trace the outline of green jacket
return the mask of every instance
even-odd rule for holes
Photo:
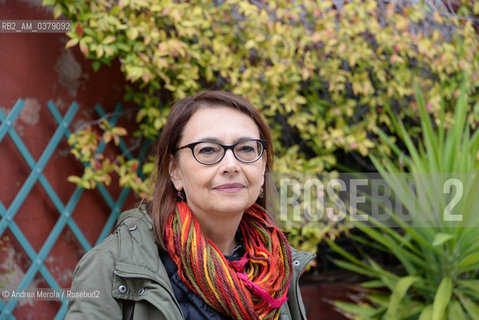
[[[134,314],[134,320],[150,319],[161,320],[174,320],[183,319],[179,304],[176,300],[166,271],[159,256],[157,245],[154,240],[152,222],[148,214],[141,210],[133,209],[122,213],[117,223],[115,233],[106,238],[103,242],[85,254],[78,264],[74,272],[71,293],[79,298],[70,298],[66,320],[82,319],[122,319],[123,303],[130,301],[135,301]],[[288,301],[281,308],[280,320],[301,320],[306,319],[306,314],[298,284],[299,278],[306,265],[314,258],[314,254],[293,250],[293,264],[294,270],[291,284],[288,294]]]

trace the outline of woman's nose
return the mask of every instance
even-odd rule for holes
[[[225,154],[223,159],[221,161],[222,169],[224,172],[237,171],[239,170],[239,160],[237,160],[232,151],[233,150],[227,150]]]

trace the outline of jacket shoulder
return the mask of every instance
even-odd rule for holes
[[[148,228],[152,226],[152,222],[151,218],[147,212],[144,205],[140,207],[134,208],[129,210],[123,211],[117,221],[115,228],[116,229],[124,225],[130,225],[136,221],[142,221]]]
[[[112,283],[114,266],[118,252],[118,239],[116,234],[112,234],[101,243],[86,253],[81,259],[77,265],[74,272],[71,288],[71,293],[68,304],[68,311],[65,319],[69,320],[76,319],[82,319],[121,318],[121,306],[112,296]],[[81,295],[89,295],[88,299],[82,298]]]
[[[138,272],[144,273],[154,278],[160,274],[163,274],[163,267],[160,259],[157,245],[154,237],[152,220],[146,211],[141,209],[136,208],[122,213],[117,223],[115,232],[118,236],[119,250],[115,266],[115,270],[129,273]]]
[[[123,212],[117,222],[115,232],[98,245],[85,254],[76,267],[72,284],[72,291],[90,291],[95,290],[99,295],[99,299],[89,300],[70,300],[68,305],[67,320],[78,319],[122,319],[123,300],[135,300],[135,315],[146,314],[157,314],[160,318],[177,319],[181,312],[170,306],[175,304],[173,296],[168,293],[172,291],[169,279],[159,256],[158,248],[154,240],[151,218],[143,209],[131,209]],[[149,287],[148,294],[139,289]],[[145,316],[140,318],[149,318]]]

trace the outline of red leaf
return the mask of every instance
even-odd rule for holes
[[[130,168],[130,172],[135,173],[138,168],[138,162],[134,162],[131,166]]]
[[[75,32],[80,36],[82,36],[84,31],[84,30],[80,23],[78,23],[76,27]]]

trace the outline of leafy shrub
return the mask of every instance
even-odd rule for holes
[[[376,129],[390,125],[391,121],[384,111],[389,106],[398,117],[414,119],[419,111],[413,103],[412,80],[417,79],[423,89],[427,111],[439,117],[439,96],[450,102],[457,94],[458,80],[464,71],[471,81],[466,82],[470,100],[476,102],[470,115],[470,122],[475,128],[479,114],[478,83],[479,65],[478,36],[468,15],[479,13],[479,5],[461,7],[463,17],[423,3],[411,4],[389,1],[355,0],[338,7],[331,1],[288,1],[198,0],[192,1],[128,0],[112,1],[44,0],[44,5],[53,5],[56,16],[63,14],[74,22],[67,47],[78,46],[86,57],[93,60],[93,68],[97,68],[119,58],[126,79],[130,81],[125,98],[138,105],[137,119],[140,124],[138,135],[154,139],[165,122],[171,101],[204,89],[225,89],[246,97],[260,110],[271,126],[277,152],[275,172],[311,172],[369,170],[374,169],[366,159],[371,150],[390,152],[388,145],[377,139]],[[89,187],[109,181],[106,177],[114,171],[122,175],[121,165],[109,170],[112,166],[97,165],[95,170],[102,180],[96,179],[91,169],[87,177],[72,179]],[[123,180],[125,185],[145,194],[147,184],[133,177]],[[406,123],[410,132],[418,132],[418,123],[413,120]],[[445,111],[445,126],[452,123],[451,109]],[[73,145],[73,150],[81,150],[84,146],[81,142]],[[317,226],[318,221],[311,221],[312,226]],[[89,134],[83,130],[78,136]],[[308,240],[320,240],[312,236]]]
[[[401,270],[392,271],[378,264],[367,254],[364,260],[356,258],[332,242],[328,241],[333,249],[344,256],[349,261],[337,261],[338,266],[361,273],[372,279],[362,285],[370,290],[366,300],[359,304],[337,302],[337,306],[356,319],[479,319],[479,283],[478,279],[479,261],[479,222],[476,201],[479,194],[479,130],[471,134],[466,120],[468,104],[464,84],[457,102],[452,125],[448,130],[442,126],[436,127],[429,117],[419,87],[416,87],[418,105],[421,115],[422,139],[417,147],[401,120],[394,121],[394,126],[407,148],[408,156],[404,158],[405,168],[399,167],[384,155],[372,156],[373,163],[401,203],[411,214],[412,220],[409,224],[402,220],[398,211],[392,210],[391,215],[400,228],[394,228],[377,220],[372,220],[374,227],[366,226],[364,222],[354,221],[350,222],[369,237],[370,241],[360,241],[373,248],[378,248],[395,256],[401,266]],[[402,152],[384,133],[380,133],[383,140],[399,156]],[[405,172],[411,176],[412,185],[398,177]],[[442,121],[445,115],[443,106],[440,111]],[[453,192],[448,188],[454,184]]]

